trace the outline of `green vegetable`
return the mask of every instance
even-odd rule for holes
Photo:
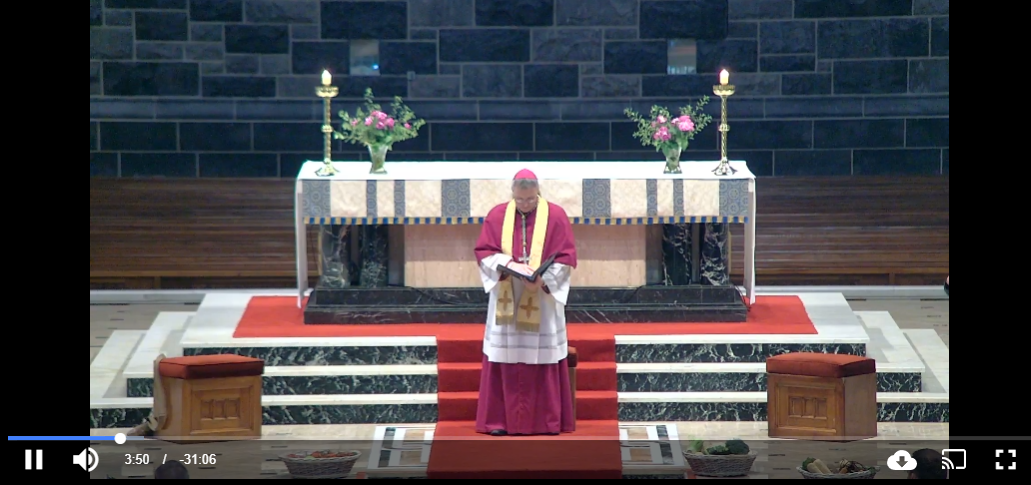
[[[716,445],[718,446],[711,447],[706,450],[706,454],[710,455],[719,456],[727,456],[733,454],[727,448],[726,446],[722,445]]]
[[[816,461],[815,460],[814,458],[808,457],[802,464],[802,468],[806,470],[808,470],[809,465]]]
[[[725,445],[732,455],[748,455],[750,452],[750,447],[743,441],[739,439],[732,439],[734,440],[727,441]]]
[[[689,452],[697,453],[701,453],[705,450],[704,441],[702,440],[692,440],[690,444]]]

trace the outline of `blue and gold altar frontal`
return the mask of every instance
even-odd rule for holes
[[[755,179],[723,179],[609,179],[545,180],[541,182],[541,196],[565,209],[573,225],[635,225],[697,223],[748,223],[750,201],[755,188]],[[446,225],[479,224],[493,207],[511,199],[511,180],[326,180],[301,180],[303,220],[310,225]]]

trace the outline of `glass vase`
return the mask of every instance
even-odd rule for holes
[[[666,158],[666,162],[664,170],[664,174],[681,174],[680,160],[682,149],[678,147],[673,148],[669,148],[662,150]]]
[[[387,151],[389,150],[389,145],[370,145],[368,148],[370,154],[371,162],[370,174],[386,174],[385,163]]]

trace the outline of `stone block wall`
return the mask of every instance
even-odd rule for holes
[[[759,176],[949,174],[949,0],[241,0],[90,0],[90,174],[103,177],[294,177],[302,160],[321,159],[321,105],[313,90],[323,69],[330,69],[342,93],[333,106],[352,110],[367,86],[384,98],[399,94],[428,124],[419,138],[395,146],[388,160],[661,160],[661,155],[635,141],[623,111],[627,106],[646,112],[654,103],[676,108],[712,91],[719,69],[729,69],[739,92],[729,101],[731,158],[745,159]],[[697,74],[668,75],[668,44],[670,39],[693,39],[697,48]],[[369,40],[378,43],[378,76],[349,76],[351,42]],[[717,160],[717,132],[712,125],[685,154],[685,160]],[[367,160],[363,147],[336,144],[336,160]]]

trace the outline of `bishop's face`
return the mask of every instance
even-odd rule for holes
[[[535,187],[530,188],[516,187],[513,190],[513,199],[515,200],[517,209],[523,213],[529,213],[534,211],[537,207],[539,199],[539,189]]]

